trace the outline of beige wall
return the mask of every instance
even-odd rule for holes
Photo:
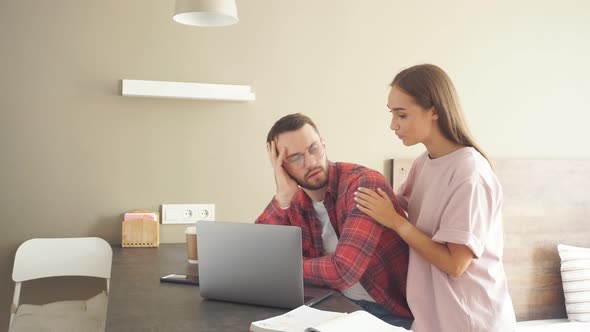
[[[265,152],[265,135],[272,123],[282,115],[301,111],[313,117],[327,141],[330,159],[358,162],[383,171],[384,159],[415,157],[423,147],[404,148],[389,131],[386,104],[387,85],[398,70],[417,63],[431,62],[442,66],[455,81],[473,134],[492,158],[590,158],[588,97],[590,89],[590,3],[585,1],[467,1],[237,0],[240,22],[234,26],[212,29],[183,26],[172,22],[173,0],[35,1],[3,1],[0,5],[0,156],[0,222],[0,330],[6,326],[13,287],[10,274],[16,246],[30,237],[100,236],[112,243],[120,243],[120,216],[124,211],[136,208],[158,209],[161,203],[215,203],[218,220],[253,221],[273,194],[274,184]],[[245,103],[121,97],[121,78],[252,85],[258,100]],[[182,227],[167,226],[162,230],[165,242],[181,239]],[[44,302],[46,295],[27,293],[25,284],[24,298]]]

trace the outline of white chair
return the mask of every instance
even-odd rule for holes
[[[12,276],[15,286],[10,319],[9,331],[33,331],[37,330],[50,331],[103,331],[106,317],[107,296],[109,289],[112,259],[112,250],[109,244],[102,238],[88,237],[86,238],[39,238],[27,240],[19,246],[16,252]],[[61,276],[80,276],[106,278],[107,294],[103,292],[87,301],[67,301],[55,302],[40,306],[24,304],[19,305],[19,301],[22,282],[42,278]]]

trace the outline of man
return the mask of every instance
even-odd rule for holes
[[[354,193],[358,187],[380,188],[388,193],[390,197],[394,197],[392,189],[380,173],[359,165],[347,163],[336,163],[328,161],[325,149],[325,143],[311,119],[299,113],[285,116],[276,122],[267,135],[267,148],[274,171],[276,186],[276,194],[256,223],[299,226],[302,230],[303,248],[303,270],[305,282],[338,290],[347,297],[367,311],[391,324],[410,328],[412,318],[405,295],[409,248],[396,233],[383,227],[358,209],[354,200]],[[398,213],[404,213],[395,199],[394,205]]]

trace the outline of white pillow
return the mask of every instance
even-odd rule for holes
[[[576,321],[590,322],[590,249],[559,244],[558,249],[559,255],[561,259],[561,271],[567,315],[569,320]]]

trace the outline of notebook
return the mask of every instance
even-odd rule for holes
[[[302,265],[302,245],[301,228],[294,226],[287,226],[211,221],[197,221],[197,243],[199,258],[199,282],[200,294],[202,298],[293,309],[305,304],[311,306],[330,296],[333,292],[327,289],[320,294],[315,292],[313,297],[304,298],[304,289]]]

